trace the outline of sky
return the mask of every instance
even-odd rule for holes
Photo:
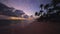
[[[1,2],[10,7],[14,7],[15,9],[22,10],[28,15],[31,16],[29,15],[34,15],[36,13],[34,12],[39,12],[40,10],[39,5],[41,4],[45,4],[50,3],[51,0],[0,0],[0,2]]]

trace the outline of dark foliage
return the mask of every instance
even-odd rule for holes
[[[35,16],[39,15],[37,14],[39,13],[35,12]]]
[[[44,7],[44,9],[48,10],[46,11],[47,13],[46,15],[45,13],[42,15],[41,14],[45,11],[41,12],[43,11],[39,12],[40,14],[39,15],[41,15],[38,19],[36,20],[39,21],[43,21],[48,22],[46,21],[55,22],[60,22],[60,6],[57,5],[60,4],[60,0],[51,0],[53,1],[49,4],[46,4]],[[43,6],[42,4],[41,7]],[[51,6],[52,8],[50,8]],[[52,7],[52,6],[53,6],[54,7]]]

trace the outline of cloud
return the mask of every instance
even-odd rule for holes
[[[19,17],[24,14],[26,14],[21,10],[16,10],[13,12],[14,9],[7,6],[1,3],[0,4],[0,15],[12,16]]]
[[[14,13],[18,16],[23,16],[21,15],[26,14],[21,10],[16,10]]]

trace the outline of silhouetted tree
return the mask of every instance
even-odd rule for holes
[[[49,4],[46,4],[44,7],[44,9],[48,9],[49,8]]]
[[[46,4],[45,7],[42,3],[40,6],[41,10],[40,10],[39,15],[41,15],[44,11],[42,9],[44,8],[46,10],[47,14],[45,13],[36,20],[40,21],[44,21],[42,20],[51,21],[59,21],[60,20],[59,16],[60,18],[59,12],[60,14],[60,6],[57,5],[60,4],[60,0],[51,0],[53,1],[49,4]]]
[[[37,14],[39,13],[35,12],[35,16],[39,15]]]
[[[42,3],[40,6],[41,10],[42,10],[44,5]]]
[[[43,10],[40,10],[39,15],[41,15],[42,17]]]
[[[60,1],[60,0],[52,0],[51,4],[53,5],[54,8],[58,3],[59,5]]]

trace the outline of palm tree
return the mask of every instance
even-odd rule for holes
[[[53,7],[57,7],[55,6],[60,3],[60,0],[52,0],[51,5],[53,5]]]
[[[41,15],[42,17],[43,10],[40,10],[39,15]]]
[[[41,15],[42,17],[43,9],[44,5],[42,4],[40,5],[41,11],[40,9],[39,15]]]
[[[43,6],[43,4],[40,5],[41,11],[39,13],[35,12],[35,16],[37,16],[42,15],[43,10],[42,12]]]
[[[49,4],[46,4],[44,7],[44,9],[48,9],[49,8]]]
[[[35,12],[35,16],[38,16],[38,14],[39,13]]]
[[[40,6],[41,10],[42,10],[44,5],[42,3]]]

